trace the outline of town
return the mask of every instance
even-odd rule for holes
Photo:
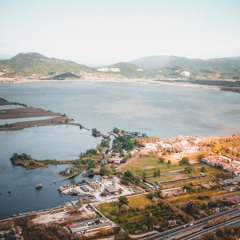
[[[61,185],[58,189],[60,194],[74,196],[74,200],[63,205],[50,209],[26,213],[0,221],[0,236],[4,239],[25,239],[26,235],[30,239],[43,239],[39,236],[57,236],[63,239],[111,239],[170,239],[181,239],[198,231],[200,237],[205,228],[217,226],[223,222],[227,224],[233,221],[239,221],[240,213],[240,165],[239,150],[240,135],[234,135],[230,137],[216,138],[207,138],[187,136],[179,136],[175,138],[163,138],[149,137],[144,133],[127,131],[116,128],[103,137],[95,128],[94,133],[102,137],[101,143],[94,149],[90,149],[80,154],[79,159],[73,161],[66,170],[61,173],[65,177],[72,177],[71,183]],[[86,176],[94,176],[93,180],[77,182],[73,177],[80,173]],[[240,227],[235,227],[233,231],[238,231]],[[44,191],[44,186],[43,188],[37,191]]]

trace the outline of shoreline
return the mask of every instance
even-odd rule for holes
[[[73,79],[58,80],[42,79],[36,79],[20,78],[22,79],[14,78],[9,78],[3,79],[5,78],[0,78],[0,83],[7,84],[27,83],[30,82],[30,83],[35,82],[85,82],[100,83],[104,82],[115,83],[130,83],[151,84],[158,84],[169,85],[185,87],[199,88],[217,90],[221,90],[222,86],[214,86],[197,84],[193,84],[186,82],[187,83],[181,82],[176,82],[174,81],[181,80],[186,80],[185,78],[181,79],[150,79],[130,78],[123,78],[117,79],[109,78],[111,79],[106,78],[102,79],[103,78],[97,78],[99,79],[93,78]],[[230,82],[234,80],[229,79],[228,80],[224,80]],[[165,82],[165,81],[169,81],[170,82]]]

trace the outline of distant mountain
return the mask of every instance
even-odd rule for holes
[[[231,78],[240,79],[240,57],[232,58],[219,58],[206,60],[198,59],[191,59],[183,57],[169,56],[149,56],[151,57],[146,57],[134,60],[130,62],[130,63],[142,68],[146,70],[151,70],[157,72],[161,72],[163,76],[168,77],[172,76],[183,75],[187,72],[193,77],[214,78]]]
[[[201,66],[204,64],[204,60],[198,59],[190,59],[183,57],[170,56],[166,56],[162,55],[164,56],[155,56],[145,57],[131,61],[131,63],[136,65],[145,69],[153,69],[171,67],[169,68],[178,67],[187,67],[196,68],[197,66]]]
[[[20,53],[10,59],[0,60],[0,77],[22,77],[48,79],[79,79],[80,77],[85,78],[105,79],[138,78],[161,80],[171,80],[175,79],[180,80],[186,79],[205,80],[240,79],[240,57],[230,58],[221,58],[205,60],[199,59],[191,59],[183,57],[171,56],[153,56],[137,59],[130,62],[120,62],[107,66],[95,68],[69,61],[54,58],[50,58],[35,52],[28,53]]]
[[[120,70],[120,74],[126,77],[132,78],[133,77],[138,77],[142,75],[142,73],[138,71],[139,67],[133,64],[125,62],[121,62],[111,65],[111,68],[116,68]]]
[[[20,53],[10,59],[4,60],[0,60],[0,71],[4,72],[6,77],[19,76],[36,76],[36,75],[47,78],[50,77],[68,72],[78,75],[83,71],[86,72],[91,72],[92,70],[90,67],[83,65],[70,61],[63,60],[55,58],[49,58],[38,53],[33,52],[29,53]]]

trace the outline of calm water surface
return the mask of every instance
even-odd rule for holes
[[[149,136],[174,137],[179,135],[218,136],[229,135],[240,132],[240,94],[214,90],[190,88],[155,84],[113,83],[69,82],[35,82],[37,83],[5,84],[0,84],[0,96],[10,101],[23,103],[34,107],[38,107],[56,112],[65,113],[79,123],[90,129],[96,127],[104,133],[111,130],[115,126],[132,131],[146,132]],[[14,132],[8,131],[0,132],[0,219],[16,213],[51,207],[69,201],[72,197],[58,195],[57,187],[62,179],[55,174],[66,166],[54,166],[46,169],[26,170],[20,167],[13,167],[9,159],[14,152],[20,153],[25,152],[39,159],[45,159],[49,158],[62,160],[69,159],[76,159],[79,153],[95,146],[101,139],[92,138],[90,132],[74,126],[52,126],[26,129]],[[45,188],[36,192],[34,188],[35,183],[43,183]],[[58,183],[50,185],[54,180]],[[9,189],[12,193],[8,194]]]

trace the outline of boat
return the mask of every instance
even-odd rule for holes
[[[36,184],[35,187],[35,189],[41,189],[43,186],[43,184]]]

